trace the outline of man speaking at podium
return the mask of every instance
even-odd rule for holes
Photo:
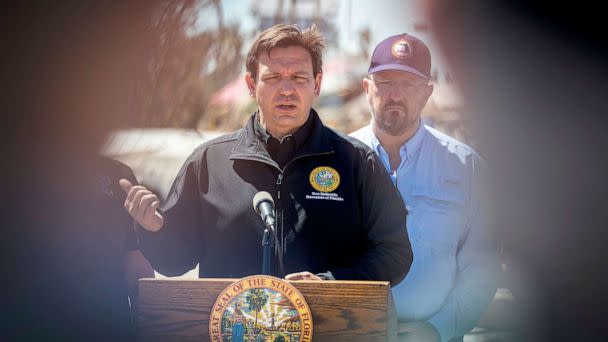
[[[324,126],[311,103],[319,95],[322,78],[323,37],[314,26],[302,32],[296,26],[276,25],[261,33],[252,46],[247,56],[245,81],[259,108],[242,129],[205,143],[196,149],[186,161],[176,178],[166,202],[160,211],[158,197],[142,186],[132,186],[127,180],[121,180],[121,185],[128,194],[124,206],[141,226],[140,243],[143,252],[159,272],[171,276],[183,274],[199,263],[199,277],[239,277],[262,273],[262,236],[265,225],[250,203],[259,191],[268,191],[274,201],[275,245],[271,274],[293,280],[304,279],[375,280],[390,281],[393,287],[404,278],[413,259],[406,228],[406,210],[388,174],[371,149],[356,140]]]

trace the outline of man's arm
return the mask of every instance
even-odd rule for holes
[[[183,165],[174,182],[162,211],[156,210],[155,199],[150,196],[145,188],[136,191],[145,193],[131,196],[133,189],[129,190],[125,207],[139,224],[138,235],[141,250],[157,271],[168,276],[177,276],[183,274],[195,267],[198,260],[200,251],[204,248],[201,227],[202,216],[200,204],[196,157],[194,152]],[[127,192],[127,187],[121,179],[121,185]],[[135,205],[135,210],[130,206]]]
[[[361,180],[359,197],[364,227],[367,231],[368,244],[367,251],[361,256],[352,260],[351,267],[329,270],[336,279],[362,279],[390,281],[392,287],[403,280],[409,269],[413,260],[413,256],[406,226],[406,220],[407,212],[398,191],[392,183],[390,177],[376,156],[370,151],[367,156]]]
[[[131,316],[136,325],[138,297],[138,280],[142,278],[154,278],[154,271],[149,263],[138,249],[137,238],[135,232],[136,222],[125,212],[120,223],[126,231],[126,236],[124,250],[124,266],[125,278],[130,304]],[[137,185],[138,183],[133,171],[126,165],[119,163],[122,168],[118,177],[120,183],[133,187],[133,184]]]
[[[483,187],[485,174],[481,171],[481,160],[474,158],[473,171],[467,229],[467,233],[462,241],[457,256],[458,272],[456,276],[455,285],[439,311],[432,316],[428,320],[440,333],[442,341],[448,341],[451,337],[462,336],[474,328],[477,322],[492,300],[496,291],[500,268],[497,244],[493,234],[489,212],[491,208],[483,195],[485,187]]]

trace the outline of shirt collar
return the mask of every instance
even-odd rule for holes
[[[374,151],[379,154],[380,154],[381,150],[383,153],[383,150],[379,141],[375,134],[374,135],[372,124],[368,125],[369,135],[371,138],[371,146]]]
[[[422,144],[426,130],[422,121],[420,119],[418,129],[414,135],[402,145],[400,149],[401,163],[400,167],[405,163],[412,160],[415,155],[419,150]],[[390,171],[390,166],[388,166],[388,156],[384,149],[381,145],[378,139],[373,132],[371,125],[370,124],[369,128],[371,135],[371,145],[373,149],[381,158],[388,170]]]
[[[307,121],[295,132],[283,138],[284,139],[289,136],[293,136],[295,143],[295,151],[299,150],[302,145],[303,145],[310,135],[313,126],[312,113],[309,114]],[[282,141],[271,136],[267,131],[261,124],[259,120],[259,112],[256,112],[254,118],[254,129],[256,138],[264,144],[267,149],[271,139],[273,139],[280,144]]]
[[[417,154],[420,149],[426,130],[422,121],[423,120],[419,120],[419,126],[416,132],[413,137],[408,140],[401,149],[401,153],[406,155],[408,160],[410,160]]]

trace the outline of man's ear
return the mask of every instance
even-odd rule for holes
[[[425,96],[426,98],[425,103],[427,102],[432,94],[434,89],[434,85],[429,83],[425,89]]]
[[[368,93],[370,79],[367,77],[363,77],[362,80],[362,85],[363,89],[366,94]]]
[[[322,78],[323,74],[320,72],[316,75],[315,79],[315,83],[314,90],[315,95],[318,96],[320,95],[320,87],[321,89]]]
[[[245,81],[249,90],[249,93],[251,97],[255,97],[255,89],[256,83],[255,85],[255,80],[252,76],[250,72],[247,72],[245,76]]]

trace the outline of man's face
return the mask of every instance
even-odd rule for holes
[[[417,76],[404,71],[392,70],[383,70],[375,73],[363,79],[363,85],[370,107],[372,114],[373,124],[379,129],[393,136],[399,136],[408,133],[413,133],[417,128],[421,112],[432,92],[433,86],[428,84],[425,80]]]
[[[322,76],[320,72],[315,78],[313,74],[312,59],[307,50],[298,46],[273,48],[269,54],[263,54],[259,56],[258,72],[257,79],[253,79],[248,72],[245,78],[250,92],[256,98],[260,111],[260,121],[269,133],[276,138],[281,138],[294,132],[307,121],[314,98],[319,95]]]

